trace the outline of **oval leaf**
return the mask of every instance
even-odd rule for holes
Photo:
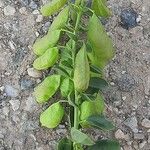
[[[54,30],[56,31],[52,31],[48,33],[48,34],[43,37],[36,40],[33,46],[33,50],[35,54],[40,56],[40,55],[44,54],[47,49],[50,48],[54,47],[58,41],[59,39],[60,34],[60,30]]]
[[[111,16],[111,12],[110,11],[106,5],[106,2],[103,0],[93,0],[92,7],[92,8],[95,12],[97,16],[106,17],[107,17]]]
[[[92,145],[95,143],[90,139],[92,138],[90,138],[84,133],[74,128],[71,129],[71,134],[72,140],[76,143],[78,143],[84,145]]]
[[[45,80],[41,83],[34,89],[34,93],[33,93],[35,97],[37,102],[39,103],[43,103],[48,101],[49,99],[50,98],[54,95],[58,88],[60,84],[60,75],[51,75],[53,76],[46,77]]]
[[[91,116],[87,118],[87,122],[93,127],[104,130],[110,130],[114,129],[114,125],[103,116],[98,115],[94,115],[92,116]]]
[[[92,64],[102,68],[102,70],[113,57],[114,55],[114,50],[113,46],[112,41],[107,34],[103,26],[100,22],[98,17],[94,14],[93,15],[90,19],[88,29],[88,34],[87,32],[88,38],[88,40],[91,44],[92,48],[92,52],[90,52],[88,53],[89,59],[90,59]]]
[[[121,148],[118,141],[113,140],[109,140],[107,139],[105,140],[101,140],[96,142],[96,144],[93,144],[95,145],[89,147],[88,150],[121,150]]]
[[[101,90],[106,89],[107,86],[108,88],[108,84],[104,79],[97,77],[92,77],[90,80],[89,87],[95,88]]]
[[[60,140],[58,144],[57,150],[73,150],[73,145],[72,141],[66,138],[64,138]]]
[[[48,69],[48,68],[53,66],[57,60],[58,58],[58,51],[57,47],[53,47],[53,48],[48,49],[45,53],[34,61],[33,66],[35,69],[40,70]]]
[[[52,30],[56,30],[64,28],[68,19],[69,15],[69,7],[65,7],[58,15],[54,20],[50,27],[48,32],[51,32]]]
[[[41,8],[41,12],[43,16],[49,16],[57,12],[60,8],[64,6],[67,1],[68,0],[52,0],[52,1],[46,4]]]
[[[53,104],[43,112],[41,113],[40,117],[40,121],[42,125],[43,126],[49,128],[54,128],[58,126],[62,119],[64,115],[64,109],[59,102]]]

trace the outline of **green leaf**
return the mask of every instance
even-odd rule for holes
[[[33,50],[35,54],[40,56],[44,54],[47,49],[50,48],[54,47],[58,41],[60,36],[60,32],[62,31],[58,30],[54,30],[56,31],[52,31],[48,33],[48,34],[43,37],[36,40],[33,46]]]
[[[69,73],[62,67],[57,65],[57,66],[54,67],[53,70],[56,70],[58,73],[59,74],[65,77],[70,77]]]
[[[66,97],[73,91],[73,87],[74,89],[73,83],[69,78],[65,78],[62,82],[60,87],[61,95],[64,97]]]
[[[80,144],[85,145],[92,145],[95,143],[90,139],[92,138],[90,138],[84,133],[74,128],[71,128],[71,136],[73,141]]]
[[[92,101],[96,99],[96,96],[91,94],[82,93],[82,95],[81,93],[82,99],[90,101]]]
[[[49,128],[54,128],[58,126],[62,119],[64,115],[64,109],[59,102],[53,104],[43,112],[41,113],[40,117],[40,121],[42,125],[43,126]]]
[[[106,140],[102,140],[95,142],[97,143],[93,145],[88,148],[88,150],[121,150],[121,148],[118,141],[105,139]]]
[[[40,70],[48,69],[48,68],[53,66],[56,62],[58,58],[58,51],[57,47],[52,47],[54,48],[50,48],[47,50],[46,51],[43,55],[39,57],[34,61],[33,66],[35,69]]]
[[[73,69],[72,62],[72,60],[70,59],[68,59],[63,61],[60,63],[68,68]]]
[[[94,115],[92,116],[91,116],[87,118],[87,122],[93,127],[107,131],[110,130],[114,129],[114,125],[103,116],[98,115]]]
[[[73,150],[73,144],[71,140],[66,138],[64,138],[60,140],[58,144],[57,150]]]
[[[35,86],[34,92],[35,93],[33,93],[35,97],[37,102],[40,103],[44,103],[48,101],[56,92],[60,84],[60,75],[52,75],[47,77],[46,77],[42,83],[40,83],[36,88]]]
[[[90,127],[88,121],[87,123],[87,119],[91,116],[96,115],[102,115],[103,112],[105,108],[104,100],[103,96],[98,93],[96,98],[95,101],[85,101],[81,104],[80,109],[80,120],[81,120],[80,124],[84,127]]]
[[[100,89],[98,90],[103,90],[107,88],[108,86],[108,84],[105,80],[98,77],[92,77],[90,80],[89,86],[93,88]]]
[[[57,12],[57,10],[58,12],[60,8],[64,6],[67,1],[68,0],[52,0],[52,1],[46,4],[41,8],[41,12],[43,16],[49,16]]]
[[[88,41],[91,43],[93,50],[92,48],[92,52],[90,52],[89,51],[88,56],[92,64],[103,69],[112,58],[113,58],[114,54],[114,50],[113,46],[112,41],[107,34],[103,26],[100,22],[98,17],[94,14],[93,15],[90,19],[88,29],[88,34],[87,32],[88,37]]]
[[[64,8],[58,15],[54,20],[50,27],[48,32],[51,32],[52,30],[56,30],[64,28],[67,22],[69,15],[69,7],[68,6]]]
[[[92,8],[95,12],[97,16],[106,17],[107,17],[111,16],[111,12],[110,11],[106,5],[106,2],[103,0],[93,0],[92,4]]]
[[[90,71],[95,73],[102,74],[103,73],[102,69],[94,65],[90,65]]]

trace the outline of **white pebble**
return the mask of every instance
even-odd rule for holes
[[[150,128],[150,120],[149,120],[145,118],[144,120],[143,118],[141,125],[146,128]]]
[[[43,16],[42,15],[38,15],[36,21],[37,22],[41,22],[43,20]]]
[[[9,102],[11,105],[13,110],[15,111],[19,109],[20,105],[20,101],[18,100],[10,100]]]
[[[19,9],[20,14],[25,14],[23,15],[27,14],[26,7],[23,7]]]
[[[4,10],[4,15],[9,16],[14,15],[16,11],[15,8],[9,5],[5,7]]]
[[[29,76],[30,76],[34,78],[38,78],[42,77],[42,72],[37,70],[33,68],[28,68],[27,71]]]
[[[37,10],[35,10],[31,13],[35,15],[39,14],[41,13]]]

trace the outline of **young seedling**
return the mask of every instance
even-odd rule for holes
[[[54,128],[58,126],[63,118],[65,113],[68,114],[68,121],[70,133],[68,136],[61,139],[57,146],[56,150],[85,150],[83,149],[92,150],[121,150],[118,142],[114,140],[103,139],[95,142],[89,135],[83,133],[82,128],[94,128],[106,131],[114,129],[114,127],[111,121],[107,120],[104,114],[105,107],[104,98],[101,91],[109,85],[104,78],[103,69],[114,56],[114,50],[112,42],[100,21],[99,17],[108,17],[112,14],[106,5],[106,0],[94,0],[90,1],[86,0],[75,0],[75,2],[64,0],[53,0],[41,8],[41,12],[43,16],[49,16],[59,11],[59,13],[51,25],[47,34],[43,37],[36,40],[33,46],[33,50],[38,58],[34,61],[33,66],[35,69],[40,70],[50,69],[56,73],[47,77],[34,89],[34,94],[38,103],[42,104],[48,102],[58,90],[62,98],[55,100],[57,101],[40,114],[40,122],[42,126],[49,128]],[[62,103],[66,103],[70,109],[65,110]]]

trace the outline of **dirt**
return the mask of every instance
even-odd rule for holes
[[[40,14],[38,10],[42,4],[46,2],[45,0],[0,0],[0,83],[0,150],[55,150],[55,145],[62,136],[67,134],[66,123],[64,122],[58,127],[53,130],[42,128],[39,123],[39,114],[44,108],[36,103],[32,94],[34,86],[41,81],[43,77],[32,77],[28,75],[28,68],[32,68],[32,63],[35,57],[32,51],[32,45],[37,37],[43,35],[47,32],[48,28],[52,21],[52,17],[48,18],[37,19]],[[106,76],[111,86],[104,92],[106,99],[106,103],[107,107],[106,112],[110,119],[114,121],[116,127],[115,131],[104,134],[99,131],[90,131],[94,138],[97,139],[109,137],[118,138],[123,150],[150,150],[150,123],[148,122],[150,118],[150,16],[150,0],[109,0],[108,5],[112,10],[113,16],[107,20],[105,26],[108,33],[112,38],[116,49],[116,55],[112,62],[106,67]],[[136,25],[131,28],[127,29],[122,26],[120,16],[123,10],[132,8],[138,15],[138,21]],[[11,13],[5,13],[7,6],[10,12]],[[147,123],[144,119],[148,119]]]

